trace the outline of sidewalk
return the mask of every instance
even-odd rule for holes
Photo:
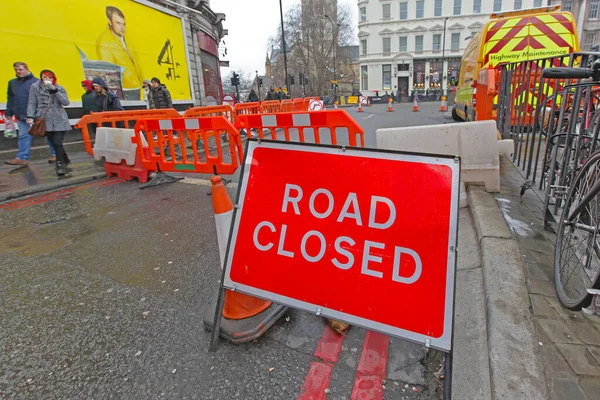
[[[543,229],[542,200],[534,190],[527,190],[522,199],[520,195],[520,188],[525,181],[519,168],[515,167],[507,157],[501,156],[501,193],[496,194],[495,198],[513,237],[517,240],[526,282],[522,283],[526,285],[529,302],[530,317],[534,325],[547,387],[551,399],[564,400],[600,400],[600,317],[590,317],[581,312],[570,312],[561,306],[555,294],[553,270],[555,234]],[[514,355],[520,357],[528,357],[528,354]]]
[[[95,179],[100,179],[105,177],[104,167],[94,161],[93,157],[84,152],[69,153],[72,172],[68,175],[60,179],[56,176],[54,164],[49,164],[46,157],[32,160],[27,167],[17,167],[8,165],[3,162],[0,165],[0,202],[44,191],[52,190],[89,181]]]

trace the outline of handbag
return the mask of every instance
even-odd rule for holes
[[[51,101],[44,113],[42,117],[36,118],[34,122],[27,131],[31,136],[38,137],[44,137],[46,134],[46,127],[45,118],[49,110],[54,102],[54,95]]]

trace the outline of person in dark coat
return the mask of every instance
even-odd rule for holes
[[[267,94],[266,99],[267,100],[277,100],[278,96],[273,87],[270,87],[270,88]]]
[[[258,102],[259,100],[257,95],[254,89],[252,89],[248,97],[248,102]]]
[[[92,81],[93,88],[95,97],[95,102],[93,107],[91,111],[95,112],[114,111],[123,111],[124,109],[121,104],[119,98],[113,93],[109,89],[105,81],[100,77],[94,77]]]
[[[151,86],[149,99],[150,109],[160,109],[173,108],[173,105],[170,93],[164,84],[162,84],[158,78],[154,77],[151,81]]]
[[[281,87],[280,87],[277,93],[277,98],[275,99],[280,100],[285,99],[285,94],[282,89]]]
[[[27,166],[30,155],[30,151],[33,138],[28,132],[29,126],[26,122],[30,88],[38,80],[29,70],[27,64],[20,62],[14,62],[13,67],[16,74],[16,78],[9,81],[8,86],[7,103],[5,116],[9,119],[15,116],[18,121],[18,150],[16,158],[5,162],[10,165]],[[50,142],[48,141],[52,156],[47,161],[51,163],[55,161],[55,150]]]
[[[82,102],[83,114],[86,115],[91,113],[94,107],[96,100],[93,90],[92,80],[83,80],[81,83],[83,88],[86,92],[81,96]]]
[[[41,71],[40,76],[41,80],[34,83],[30,88],[29,99],[27,109],[27,123],[31,125],[36,119],[45,118],[46,136],[56,150],[56,173],[59,177],[65,175],[70,161],[63,147],[63,141],[65,133],[71,129],[68,116],[64,107],[70,104],[66,91],[62,86],[58,85],[56,75],[50,70],[45,69]]]

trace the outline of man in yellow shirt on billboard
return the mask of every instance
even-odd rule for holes
[[[123,12],[114,6],[106,6],[106,15],[108,19],[108,27],[98,38],[96,43],[98,58],[104,61],[110,62],[123,68],[122,77],[122,86],[125,100],[140,100],[141,89],[142,85],[142,75],[131,51],[127,46],[125,38],[126,26],[126,21]]]

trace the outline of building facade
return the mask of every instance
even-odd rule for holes
[[[541,7],[546,0],[358,0],[359,13],[358,32],[360,51],[360,90],[363,95],[376,96],[394,91],[400,93],[401,98],[407,99],[413,90],[422,93],[445,93],[450,86],[457,84],[461,58],[471,36],[480,30],[494,12]]]
[[[550,5],[560,5],[562,10],[571,12],[575,18],[578,36],[580,41],[580,47],[582,51],[591,51],[594,46],[600,45],[600,0],[551,0]]]

